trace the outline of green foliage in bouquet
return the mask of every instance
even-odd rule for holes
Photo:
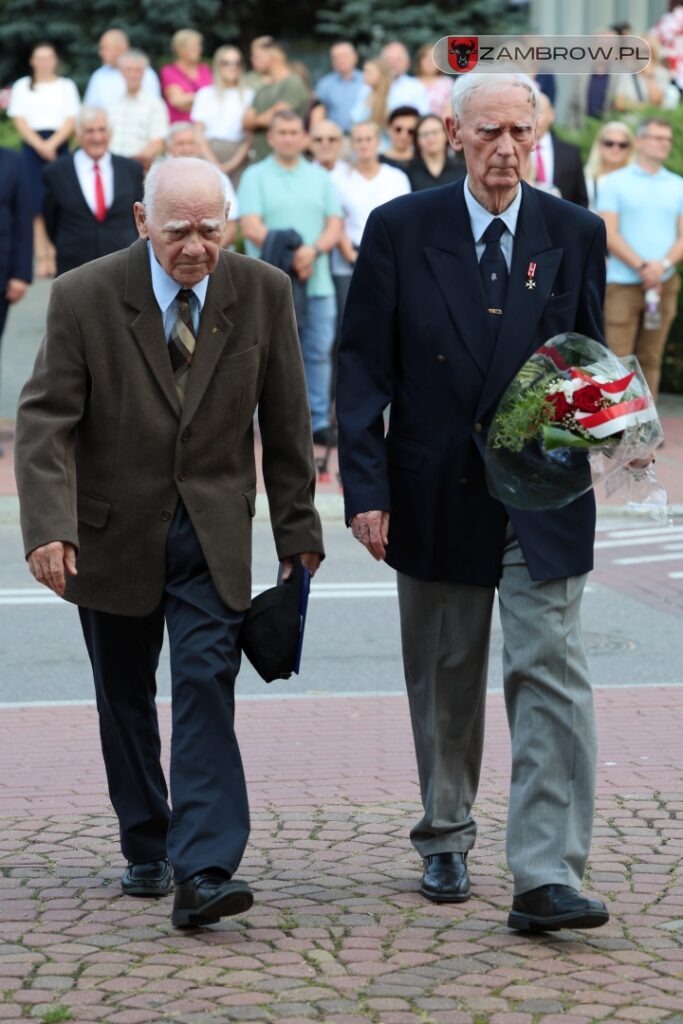
[[[554,415],[554,409],[547,399],[547,382],[543,380],[536,385],[520,387],[515,397],[506,402],[506,408],[498,411],[494,435],[489,437],[489,446],[495,449],[506,449],[512,452],[520,452],[538,436],[540,428],[551,423]]]

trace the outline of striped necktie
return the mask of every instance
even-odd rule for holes
[[[185,396],[186,383],[196,344],[190,299],[193,291],[186,289],[180,289],[177,295],[177,315],[172,327],[169,339],[169,352],[177,390],[182,404]]]

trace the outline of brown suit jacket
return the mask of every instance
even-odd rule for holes
[[[146,243],[138,240],[129,248],[77,268],[54,281],[48,310],[47,329],[32,375],[22,392],[17,419],[15,458],[25,551],[58,539],[78,547],[78,577],[67,577],[66,599],[83,606],[117,614],[140,616],[153,612],[161,602],[165,578],[165,546],[169,525],[179,498],[185,504],[202,547],[216,588],[225,603],[237,611],[249,608],[251,597],[251,527],[257,493],[252,420],[257,406],[263,445],[263,468],[278,558],[306,551],[323,552],[321,526],[314,505],[315,470],[305,382],[288,278],[275,268],[248,257],[222,252],[208,287],[182,412],[175,388],[160,310],[154,297]]]

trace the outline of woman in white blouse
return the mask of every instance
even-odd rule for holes
[[[33,195],[34,233],[34,250],[36,257],[36,277],[52,277],[56,270],[54,249],[47,235],[42,216],[43,189],[42,170],[45,165],[68,152],[67,143],[73,132],[80,104],[78,91],[72,80],[59,76],[57,72],[58,58],[54,47],[48,43],[40,43],[33,48],[29,61],[31,74],[18,80],[12,88],[8,111],[23,142],[22,152]]]
[[[196,125],[201,145],[206,157],[219,166],[236,187],[247,160],[250,143],[250,138],[242,127],[244,112],[251,106],[255,91],[244,84],[244,66],[241,52],[234,46],[226,45],[218,48],[213,57],[214,84],[200,89],[196,94],[191,113],[191,119]]]

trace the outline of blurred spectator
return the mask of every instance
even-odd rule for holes
[[[304,121],[309,111],[309,95],[300,77],[293,73],[289,65],[284,47],[274,40],[264,37],[268,41],[260,42],[258,46],[252,48],[252,59],[255,69],[265,77],[264,84],[257,90],[250,108],[245,112],[243,123],[245,129],[253,133],[252,153],[254,162],[264,159],[270,152],[267,135],[273,117],[278,111],[292,110]]]
[[[668,109],[677,106],[680,99],[680,94],[677,87],[673,82],[669,70],[661,61],[661,50],[659,42],[653,35],[644,37],[651,49],[651,60],[645,69],[637,74],[620,74],[615,77],[613,108],[619,112],[627,112],[653,106]]]
[[[466,173],[466,166],[463,158],[458,154],[452,155],[444,125],[440,117],[430,113],[418,121],[415,140],[415,153],[407,168],[407,173],[413,192],[450,183],[464,177]]]
[[[616,76],[603,73],[605,69],[605,60],[601,58],[594,62],[595,72],[588,76],[585,101],[585,113],[592,118],[601,119],[612,108],[614,82]],[[618,38],[612,28],[597,29],[595,35],[603,38],[600,42],[604,42],[606,48]]]
[[[32,197],[29,178],[25,175],[21,155],[14,151],[0,146],[0,347],[7,313],[10,306],[22,299],[32,279],[32,248],[33,214]],[[0,455],[4,454],[0,446]]]
[[[196,94],[202,88],[212,84],[212,73],[208,65],[201,63],[203,38],[199,32],[191,29],[182,29],[174,33],[171,42],[171,48],[176,58],[175,62],[161,68],[160,75],[163,96],[167,104],[171,123],[190,120],[190,115]]]
[[[342,128],[332,120],[326,119],[314,124],[309,134],[309,143],[314,162],[328,171],[334,170],[339,164],[343,140]]]
[[[145,70],[150,66],[146,54],[138,50],[129,50],[119,60],[119,67],[126,83],[127,90],[124,96],[112,104],[109,115],[111,134],[110,150],[113,154],[137,159],[146,171],[154,160],[163,150],[169,123],[166,105],[160,98],[142,92],[142,86]]]
[[[332,71],[326,74],[318,81],[315,92],[325,106],[327,118],[339,125],[344,133],[348,133],[352,124],[351,113],[361,91],[363,80],[362,73],[357,69],[358,55],[353,43],[346,41],[338,41],[330,49],[330,56]]]
[[[342,315],[350,280],[366,222],[373,209],[391,199],[411,191],[410,183],[405,173],[397,168],[381,162],[379,156],[381,137],[379,126],[373,122],[363,122],[352,126],[350,139],[353,161],[351,165],[341,163],[331,174],[340,200],[344,218],[338,254],[332,255],[332,271],[335,276],[339,307]]]
[[[595,211],[597,194],[600,182],[605,175],[620,169],[632,161],[634,154],[632,130],[621,121],[609,121],[601,127],[593,142],[584,171],[590,210]]]
[[[430,112],[430,102],[429,93],[422,82],[408,74],[411,62],[409,53],[404,44],[398,41],[391,41],[382,48],[381,55],[388,66],[392,80],[388,97],[388,109],[390,114],[395,108],[410,106],[416,108],[419,115],[424,115]]]
[[[78,117],[76,136],[80,148],[73,153],[46,166],[43,171],[45,187],[44,210],[46,228],[56,248],[57,272],[61,274],[85,263],[128,246],[138,237],[133,214],[133,204],[143,198],[143,173],[141,163],[109,153],[110,131],[107,112],[103,108],[83,107]]]
[[[42,211],[44,193],[42,171],[45,165],[68,152],[67,143],[73,132],[80,104],[78,92],[73,81],[58,75],[58,58],[54,47],[47,42],[34,45],[29,62],[32,74],[19,79],[12,88],[8,112],[23,142],[22,149],[25,171],[32,190],[33,214],[33,235],[37,277],[49,277],[55,274],[55,253],[45,229]]]
[[[326,118],[326,113],[325,106],[318,96],[314,94],[312,79],[310,74],[305,64],[300,61],[293,61],[290,65],[291,71],[300,78],[305,88],[308,100],[307,111],[304,117],[304,125],[307,132],[310,126]]]
[[[634,162],[602,178],[598,192],[597,209],[606,224],[609,255],[605,307],[605,329],[607,343],[617,356],[636,354],[654,397],[658,394],[662,358],[668,334],[676,315],[680,278],[675,266],[683,259],[683,179],[662,166],[670,154],[673,137],[671,125],[659,118],[647,118],[636,130]],[[648,293],[648,318],[660,319],[659,326],[645,323],[646,293]]]
[[[102,64],[90,77],[83,100],[84,105],[110,109],[113,103],[122,98],[126,91],[126,83],[118,65],[120,58],[129,48],[129,41],[126,33],[119,29],[110,29],[101,36],[99,42],[99,54]],[[142,93],[158,98],[161,98],[161,89],[158,77],[148,63],[142,81]]]
[[[331,353],[335,335],[336,303],[329,265],[329,253],[338,244],[341,228],[341,210],[330,175],[320,167],[310,163],[301,156],[307,141],[302,118],[289,110],[274,113],[267,140],[273,154],[244,171],[238,192],[242,218],[241,224],[248,254],[267,259],[291,274],[295,288],[298,327],[306,375],[314,442],[329,446],[336,444],[336,433],[331,424]]]
[[[165,156],[161,158],[194,157],[200,159],[208,159],[204,151],[204,141],[201,137],[199,126],[189,122],[177,122],[170,126],[165,142]],[[226,229],[221,244],[223,248],[228,248],[234,243],[239,222],[239,209],[238,198],[229,176],[224,174],[225,184],[226,200],[229,204]]]
[[[381,58],[374,57],[365,61],[362,74],[363,83],[355,104],[351,112],[351,123],[358,123],[370,120],[378,124],[384,133],[388,114],[388,95],[391,83],[391,76],[387,63]]]
[[[426,43],[418,50],[415,60],[416,79],[423,85],[427,92],[429,104],[429,112],[440,117],[444,117],[450,114],[452,81],[450,77],[441,73],[435,64],[432,55],[433,47],[432,43]]]
[[[537,128],[537,143],[532,157],[535,169],[534,182],[539,185],[553,185],[564,199],[584,207],[588,207],[588,200],[581,156],[580,148],[558,138],[551,129],[555,116],[554,108],[546,95],[541,92]]]
[[[417,125],[420,115],[413,106],[398,107],[389,113],[387,128],[390,143],[389,148],[384,151],[380,157],[381,161],[405,171],[414,155],[414,147]]]
[[[265,84],[267,80],[267,76],[265,72],[265,67],[268,63],[268,55],[262,51],[268,49],[275,41],[273,36],[259,36],[250,42],[250,62],[251,66],[245,75],[246,84],[256,92],[261,85]]]
[[[245,84],[243,59],[240,51],[234,46],[227,45],[217,48],[213,58],[213,84],[200,89],[196,95],[191,112],[191,120],[197,125],[197,136],[205,156],[215,161],[236,187],[248,158],[250,138],[244,131],[243,122],[245,111],[250,107],[255,94],[254,90]]]
[[[555,74],[535,74],[531,76],[541,93],[547,96],[551,103],[554,105],[556,93]]]

